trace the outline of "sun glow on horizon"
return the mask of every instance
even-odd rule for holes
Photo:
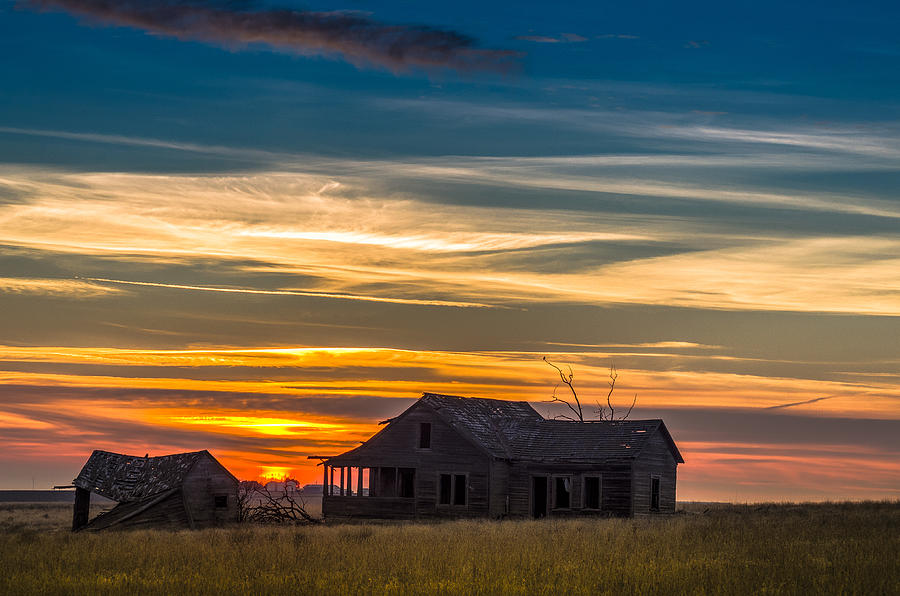
[[[293,469],[288,467],[280,466],[262,466],[258,475],[258,478],[266,481],[283,481],[292,477]]]

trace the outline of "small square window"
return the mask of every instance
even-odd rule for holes
[[[421,449],[431,449],[431,423],[420,423],[419,428],[419,440],[418,447]]]
[[[227,495],[216,495],[214,498],[214,502],[215,508],[228,508],[228,499]]]

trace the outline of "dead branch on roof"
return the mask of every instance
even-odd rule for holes
[[[615,413],[615,408],[612,402],[612,397],[618,376],[617,370],[614,364],[610,364],[610,368],[608,385],[609,389],[606,398],[607,407],[609,411],[607,415],[606,408],[597,401],[598,408],[595,411],[601,420],[615,421],[618,420],[626,420],[630,415],[636,403],[637,395],[635,393],[632,403],[624,415],[616,418]]]
[[[559,375],[560,381],[555,387],[551,396],[550,403],[561,403],[568,407],[575,416],[575,418],[567,415],[560,415],[555,418],[570,420],[573,421],[584,422],[583,410],[573,384],[574,373],[570,365],[566,365],[568,372],[564,372],[562,368],[552,363],[544,356],[542,360],[555,369]],[[575,403],[574,407],[568,400],[558,397],[557,393],[560,383],[565,385],[569,388]]]
[[[559,376],[560,381],[555,386],[550,399],[547,403],[560,403],[567,407],[571,414],[561,414],[554,417],[556,419],[567,420],[577,422],[584,422],[584,412],[574,385],[574,373],[571,365],[565,365],[565,369],[553,363],[544,355],[543,361],[555,369]],[[606,407],[599,402],[594,412],[599,420],[615,421],[626,420],[630,415],[636,403],[637,394],[635,394],[632,403],[624,415],[616,416],[616,411],[612,399],[618,377],[618,373],[615,365],[611,363],[608,384],[609,388],[606,398]],[[561,384],[567,385],[575,405],[567,399],[558,396],[557,392]]]

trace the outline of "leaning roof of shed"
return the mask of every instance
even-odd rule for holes
[[[121,502],[136,501],[180,486],[198,459],[204,455],[212,457],[207,451],[202,451],[153,457],[140,457],[95,450],[73,483],[76,487],[88,490],[105,497]]]
[[[577,422],[545,419],[527,402],[464,397],[425,393],[419,402],[428,405],[448,424],[495,458],[537,461],[587,462],[635,458],[650,436],[659,430],[666,441],[676,461],[683,464],[683,459],[662,420],[637,420]],[[327,463],[341,464],[343,460],[354,460],[370,452],[364,444],[354,450],[330,459]]]

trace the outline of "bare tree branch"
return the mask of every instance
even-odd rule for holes
[[[571,411],[574,417],[564,414],[555,416],[554,419],[569,420],[579,422],[584,422],[583,409],[574,386],[574,373],[570,365],[565,365],[566,370],[550,361],[545,355],[542,360],[555,369],[559,376],[559,381],[555,387],[548,403],[562,403]],[[627,420],[636,404],[637,394],[635,394],[632,403],[623,416],[616,417],[616,409],[612,402],[612,398],[618,377],[618,372],[615,364],[611,364],[609,372],[608,391],[606,398],[607,405],[604,407],[599,401],[595,402],[598,408],[594,411],[599,420],[616,421]],[[569,401],[558,396],[557,392],[560,384],[565,384],[569,389],[574,400],[574,405]]]
[[[557,384],[551,397],[550,403],[559,402],[565,404],[574,414],[577,418],[577,421],[584,422],[583,410],[573,384],[574,373],[571,367],[567,365],[568,371],[568,375],[558,366],[549,361],[545,355],[542,360],[555,369],[559,375],[561,383],[567,385],[574,399],[576,405],[574,408],[571,403],[564,399],[559,398],[556,394],[556,390],[560,384]]]
[[[309,514],[306,510],[302,496],[292,494],[289,490],[279,493],[273,493],[266,487],[255,481],[241,482],[239,492],[238,503],[240,508],[239,517],[240,521],[255,523],[282,524],[320,523],[318,519]]]
[[[614,364],[610,364],[610,374],[609,372],[610,381],[608,382],[609,386],[609,391],[607,395],[607,404],[610,410],[609,420],[614,420],[614,416],[615,412],[614,408],[611,403],[611,397],[614,390],[616,381],[618,376],[617,371]]]
[[[620,418],[620,420],[624,420],[628,418],[636,403],[637,396],[636,392],[635,394],[631,405],[625,415]]]

